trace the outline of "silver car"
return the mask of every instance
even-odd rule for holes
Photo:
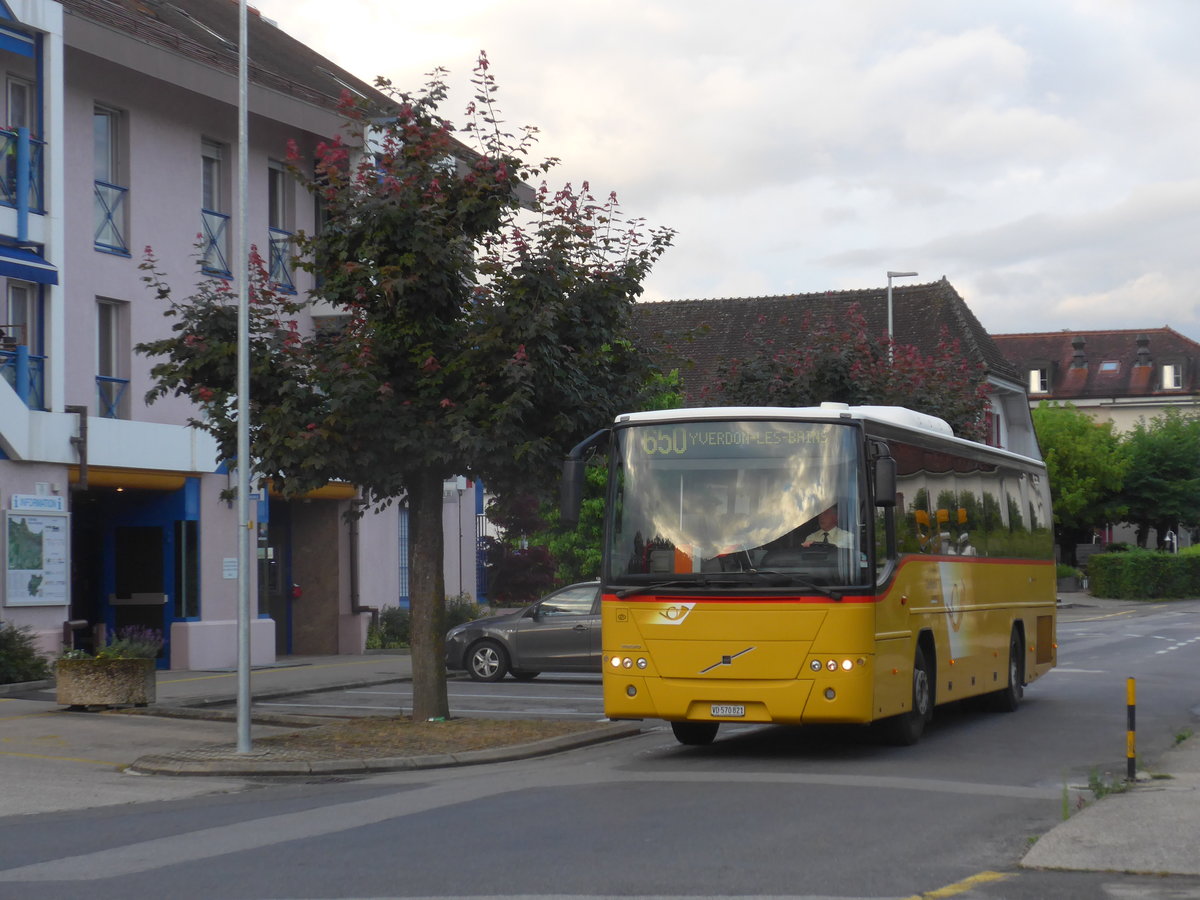
[[[466,670],[473,680],[486,682],[500,681],[507,673],[520,680],[532,679],[542,672],[600,672],[600,638],[599,581],[570,585],[545,596],[520,612],[478,619],[450,629],[445,638],[446,665],[451,670]]]

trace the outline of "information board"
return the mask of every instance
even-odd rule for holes
[[[69,540],[70,530],[68,513],[46,512],[35,513],[11,510],[6,512],[5,545],[5,606],[66,606],[69,602]]]

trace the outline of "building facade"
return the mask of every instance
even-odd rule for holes
[[[169,334],[163,303],[144,285],[139,265],[149,250],[181,300],[203,276],[229,280],[236,263],[234,242],[238,145],[238,4],[224,0],[0,0],[0,53],[5,75],[4,179],[0,207],[0,495],[6,537],[5,578],[0,587],[0,619],[32,628],[43,650],[53,654],[66,639],[87,648],[127,625],[161,628],[167,641],[162,664],[174,668],[228,668],[236,662],[238,513],[227,497],[236,480],[207,435],[186,425],[196,411],[187,398],[167,397],[147,406],[153,360],[133,351],[137,344]],[[406,532],[403,505],[352,521],[345,516],[357,493],[351,485],[331,485],[301,500],[286,501],[261,490],[252,505],[257,544],[251,662],[266,665],[282,655],[361,652],[374,609],[405,601]],[[373,89],[252,12],[249,23],[250,71],[247,230],[278,288],[304,295],[313,283],[289,264],[289,235],[318,225],[314,202],[282,165],[291,140],[305,157],[341,127],[338,101],[343,92],[373,93]],[[474,543],[478,486],[446,503],[447,587],[477,595],[475,565],[463,566],[462,534]],[[304,313],[296,326],[313,327]]]
[[[1030,406],[1046,401],[1070,403],[1099,422],[1111,422],[1117,432],[1127,432],[1141,419],[1149,420],[1170,408],[1200,409],[1200,345],[1168,327],[1139,330],[1075,331],[992,335],[998,349],[1027,382]]]

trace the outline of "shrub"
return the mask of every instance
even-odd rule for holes
[[[381,610],[377,619],[369,628],[366,646],[369,649],[395,649],[408,647],[410,638],[410,614],[407,608],[396,606],[388,606]]]
[[[1089,580],[1091,592],[1096,596],[1114,599],[1174,599],[1200,596],[1200,556],[1189,554],[1176,555],[1163,552],[1137,549],[1125,552],[1098,554],[1089,560]]]
[[[396,606],[387,606],[380,611],[377,621],[369,627],[366,645],[366,649],[396,649],[407,648],[410,643],[410,614],[407,608]],[[480,609],[469,593],[464,593],[446,598],[444,622],[446,630],[479,617]]]
[[[1056,563],[1056,578],[1060,579],[1080,577],[1082,574],[1081,570],[1063,563]]]
[[[471,621],[479,617],[480,609],[470,594],[464,592],[451,598],[447,598],[445,612],[445,625],[446,631],[457,625]]]
[[[0,684],[7,684],[41,680],[49,675],[49,667],[47,661],[37,652],[29,626],[18,627],[7,623],[0,622]]]

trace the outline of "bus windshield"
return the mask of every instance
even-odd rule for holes
[[[607,583],[635,585],[652,582],[773,584],[777,586],[858,584],[864,580],[867,562],[859,434],[853,425],[825,422],[728,420],[640,424],[617,429],[605,570]]]

